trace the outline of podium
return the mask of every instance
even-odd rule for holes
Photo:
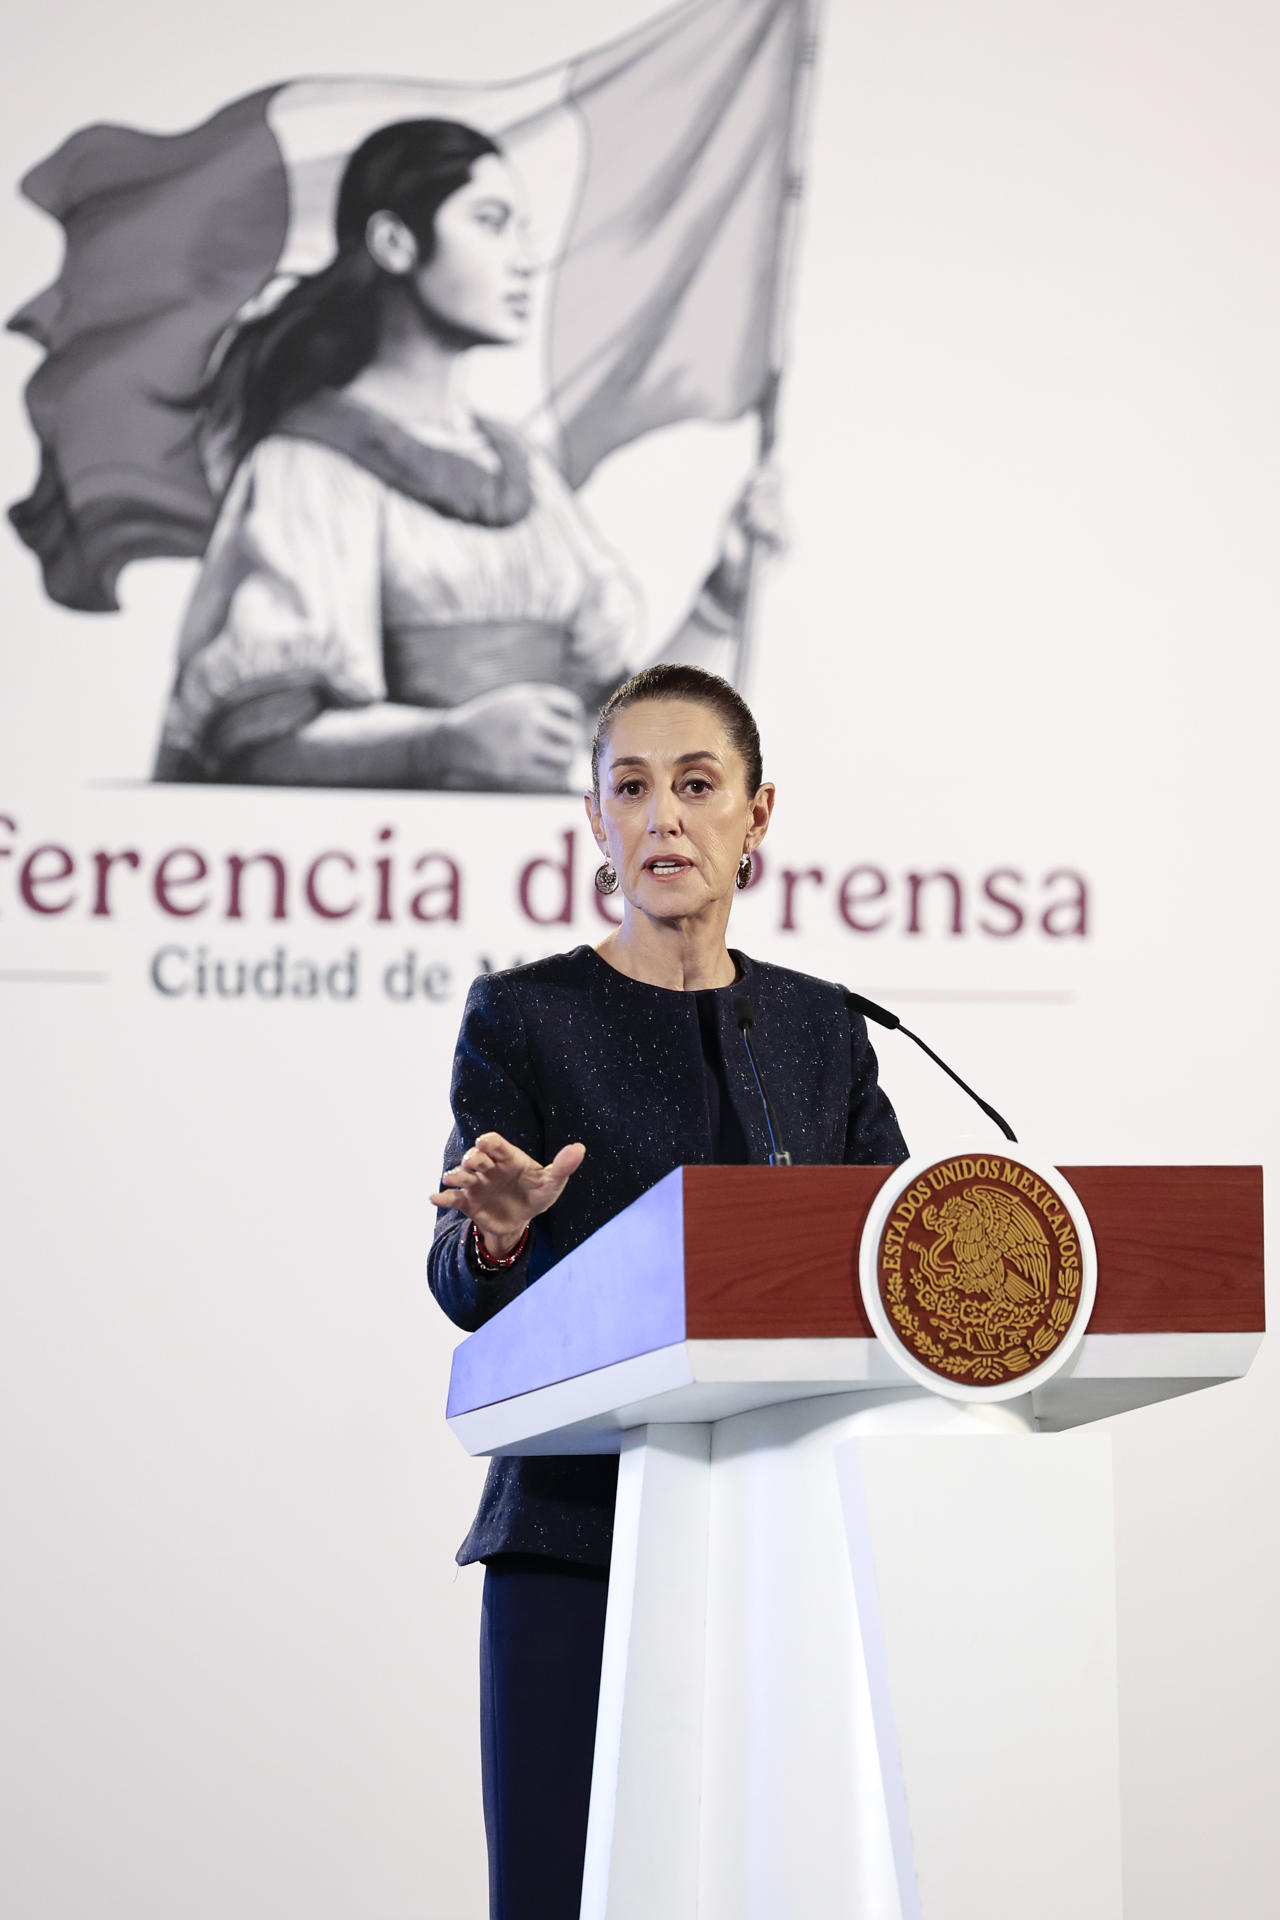
[[[1089,1423],[1244,1375],[1262,1338],[1262,1170],[1236,1167],[1061,1168],[1087,1214],[1097,1252],[1096,1296],[1085,1334],[1053,1377],[995,1403],[945,1398],[908,1378],[873,1331],[858,1284],[859,1241],[889,1168],[686,1167],[670,1174],[455,1349],[448,1422],[470,1454],[619,1452],[620,1464],[582,1920],[1002,1920],[1034,1910],[1038,1920],[1106,1920],[1121,1913],[1114,1575],[1109,1439]]]

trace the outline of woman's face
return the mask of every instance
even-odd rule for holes
[[[599,797],[588,796],[588,814],[597,843],[614,865],[625,900],[651,918],[677,921],[729,905],[741,857],[765,836],[775,791],[767,784],[754,794],[747,793],[745,763],[715,709],[696,701],[648,700],[625,707],[614,717],[601,755]]]
[[[428,315],[470,344],[513,344],[524,338],[530,315],[530,282],[533,270],[524,200],[512,172],[497,155],[484,155],[474,163],[470,180],[441,204],[434,220],[435,247],[430,262],[412,267],[413,285]]]

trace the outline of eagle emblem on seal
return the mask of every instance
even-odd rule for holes
[[[933,1239],[912,1238],[908,1244],[916,1259],[909,1277],[915,1303],[941,1346],[936,1359],[949,1373],[962,1366],[980,1380],[1026,1369],[1061,1337],[1058,1329],[1045,1323],[1053,1318],[1053,1248],[1043,1223],[1018,1194],[991,1184],[968,1184],[946,1195],[939,1205],[925,1204],[917,1218]],[[904,1297],[899,1303],[899,1322],[913,1318]],[[926,1356],[931,1342],[925,1328],[918,1328]],[[942,1360],[944,1351],[955,1360]]]
[[[931,1246],[912,1243],[921,1254],[917,1276],[943,1295],[954,1289],[967,1296],[984,1295],[994,1307],[1020,1307],[1047,1302],[1050,1286],[1051,1244],[1039,1220],[1018,1196],[993,1186],[979,1185],[949,1196],[941,1207],[925,1206],[921,1215],[922,1224],[937,1237]]]

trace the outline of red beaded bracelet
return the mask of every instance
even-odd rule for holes
[[[471,1222],[472,1249],[478,1265],[485,1271],[500,1271],[508,1269],[514,1265],[524,1251],[529,1238],[530,1228],[527,1224],[516,1244],[508,1254],[499,1256],[488,1250],[477,1226]]]

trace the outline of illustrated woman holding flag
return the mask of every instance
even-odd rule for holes
[[[470,348],[517,344],[529,329],[533,268],[519,186],[492,139],[452,120],[416,119],[380,128],[349,159],[337,197],[335,259],[236,332],[201,397],[205,452],[230,478],[184,625],[155,777],[286,785],[563,790],[585,741],[584,717],[638,664],[637,598],[617,559],[602,545],[552,461],[512,431],[469,410],[460,376]],[[758,472],[731,514],[722,555],[665,657],[722,662],[742,609],[753,539],[776,545],[771,477]]]

